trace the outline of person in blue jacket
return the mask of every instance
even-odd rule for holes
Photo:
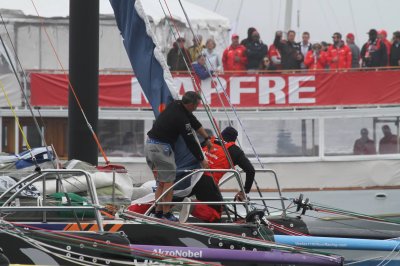
[[[200,80],[204,80],[211,77],[213,74],[213,70],[207,70],[206,65],[206,59],[204,55],[202,54],[198,56],[196,62],[192,63],[192,66],[195,73]]]

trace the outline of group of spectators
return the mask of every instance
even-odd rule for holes
[[[378,150],[379,154],[393,154],[399,152],[398,148],[399,141],[397,136],[392,133],[390,127],[387,125],[383,125],[382,128],[383,136],[379,142],[379,146]],[[353,153],[356,155],[370,155],[377,154],[376,148],[373,140],[369,138],[369,133],[366,128],[362,128],[360,132],[361,137],[355,141],[353,149]]]
[[[265,70],[291,70],[306,69],[310,70],[329,69],[340,69],[396,66],[400,66],[400,31],[394,32],[391,42],[387,38],[387,32],[383,30],[379,31],[372,29],[368,32],[368,41],[360,48],[355,43],[355,35],[348,32],[344,41],[341,33],[335,32],[332,36],[332,43],[323,42],[311,44],[309,32],[303,32],[301,41],[296,43],[296,31],[289,30],[285,40],[282,31],[277,31],[273,42],[269,47],[261,40],[259,32],[255,28],[250,27],[247,38],[240,41],[237,34],[231,35],[231,45],[226,48],[221,56],[215,52],[216,44],[212,37],[203,44],[203,39],[201,35],[194,36],[192,46],[186,48],[186,40],[179,37],[168,54],[167,61],[171,71],[187,71],[191,66],[201,80],[207,78],[215,71],[224,72],[246,71],[250,73]]]

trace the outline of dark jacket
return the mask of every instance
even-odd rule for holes
[[[187,111],[180,100],[176,100],[168,105],[166,109],[159,115],[154,124],[152,128],[147,134],[150,138],[158,141],[170,144],[173,149],[175,148],[174,146],[180,134],[182,136],[187,146],[191,152],[197,160],[202,161],[204,158],[202,151],[195,139],[192,132],[192,128],[197,131],[202,125],[193,114]]]
[[[390,56],[390,66],[400,66],[399,62],[400,58],[400,43],[393,43],[391,47]]]
[[[387,66],[388,59],[387,56],[386,46],[380,39],[376,39],[374,40],[370,40],[366,43],[363,46],[361,50],[361,57],[363,62],[363,66],[366,67],[380,67]]]
[[[285,69],[300,69],[301,67],[301,62],[303,61],[303,57],[301,53],[299,44],[294,42],[293,43],[288,41],[282,41],[280,36],[276,36],[274,42],[275,47],[278,49],[281,55],[282,68]],[[300,60],[296,59],[299,54],[301,55],[301,59]]]
[[[246,49],[246,53],[247,59],[248,60],[246,68],[249,69],[259,69],[261,63],[264,57],[266,57],[268,52],[268,46],[259,41],[255,42],[256,41],[250,41],[252,42],[247,42],[246,46],[245,44]]]
[[[379,154],[393,154],[398,152],[397,149],[398,139],[396,135],[392,134],[391,135],[385,136],[380,139],[379,146]]]
[[[361,139],[357,139],[355,143],[354,142],[353,153],[356,155],[367,155],[376,154],[376,150],[374,141],[370,139],[365,139],[359,138]]]
[[[250,41],[251,43],[252,39],[251,37],[254,31],[255,31],[257,30],[253,27],[249,27],[251,28],[248,28],[247,34],[247,38],[242,40],[240,44],[244,46],[246,46]]]
[[[177,45],[173,45],[175,46],[168,52],[167,59],[167,63],[170,68],[171,71],[188,71],[188,69],[185,63],[186,58],[186,62],[190,68],[191,61],[189,57],[188,56],[189,54],[187,49],[180,50]]]

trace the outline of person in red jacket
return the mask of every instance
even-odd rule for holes
[[[227,47],[223,53],[222,60],[224,71],[242,71],[246,70],[247,61],[246,52],[246,48],[242,45],[239,44],[239,37],[237,34],[233,34],[232,37],[232,43],[228,48]]]
[[[384,30],[380,30],[378,33],[378,38],[382,40],[381,41],[385,44],[388,58],[390,58],[390,53],[392,44],[387,38],[387,32]],[[388,65],[390,65],[389,63],[389,59],[388,61]]]
[[[316,43],[312,45],[312,50],[308,51],[304,60],[304,63],[307,69],[311,70],[324,69],[326,68],[327,62],[327,57],[326,52],[322,51],[322,46],[320,43]]]
[[[236,200],[242,201],[246,198],[246,194],[250,192],[255,176],[255,169],[241,148],[240,148],[235,144],[238,134],[237,130],[234,128],[229,126],[221,132],[222,140],[212,137],[211,141],[214,145],[209,149],[203,146],[203,151],[211,169],[230,169],[233,165],[238,166],[246,173],[246,177],[244,187],[244,191],[239,191],[235,196]],[[191,194],[196,196],[197,201],[216,202],[221,202],[223,200],[218,187],[219,181],[226,172],[206,172],[194,187]],[[189,208],[189,205],[183,206],[180,216],[180,221],[184,222],[190,214],[198,219],[209,222],[216,222],[221,218],[222,206],[220,205],[213,205],[197,204]],[[228,155],[226,154],[222,145],[224,145]]]
[[[328,48],[327,54],[328,62],[330,69],[344,69],[351,68],[352,58],[352,54],[350,48],[346,45],[342,39],[342,35],[338,32],[337,32],[332,35],[333,40],[333,44]]]
[[[271,64],[271,69],[276,70],[281,70],[282,68],[281,55],[279,51],[275,46],[273,43],[272,45],[270,45],[268,52],[268,56],[270,60]],[[275,36],[280,33],[276,32],[275,34]]]

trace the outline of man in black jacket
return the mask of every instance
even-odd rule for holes
[[[393,33],[393,43],[391,47],[390,56],[390,66],[400,66],[400,31],[397,31]]]
[[[178,38],[176,42],[173,43],[173,48],[168,52],[167,57],[167,63],[171,71],[188,71],[188,65],[190,68],[191,61],[188,50],[185,47],[185,39],[183,38]]]
[[[263,43],[260,39],[260,35],[257,31],[253,31],[251,36],[251,40],[248,41],[245,46],[246,48],[246,54],[248,62],[247,63],[247,67],[246,65],[247,70],[256,70],[260,69],[260,66],[264,57],[267,56],[268,50],[268,46]]]
[[[277,32],[274,42],[274,46],[278,49],[281,55],[282,69],[286,70],[291,69],[300,69],[301,63],[304,59],[302,54],[300,50],[300,44],[295,42],[295,33],[292,29],[288,31],[288,36],[287,40],[282,40],[282,32]]]
[[[378,34],[376,30],[375,29],[371,29],[368,33],[369,37],[369,39],[363,46],[361,50],[361,56],[363,64],[363,67],[382,67],[387,66],[388,58],[387,54],[386,45],[379,39],[378,38]]]
[[[155,194],[156,200],[163,193],[172,186],[176,176],[176,168],[174,152],[174,146],[180,134],[181,135],[190,151],[193,155],[200,163],[203,168],[209,168],[207,160],[204,158],[202,150],[196,141],[192,131],[192,128],[203,137],[206,139],[207,146],[211,149],[211,144],[207,133],[192,112],[196,110],[200,100],[200,95],[195,92],[186,92],[181,101],[177,100],[168,105],[166,109],[160,114],[153,125],[152,129],[147,133],[148,137],[145,148],[146,157],[146,161],[151,169],[158,184]],[[164,218],[173,221],[178,221],[170,211],[171,206],[167,205],[163,205],[156,208],[156,218]],[[171,202],[173,193],[172,189],[164,197],[161,202]]]

